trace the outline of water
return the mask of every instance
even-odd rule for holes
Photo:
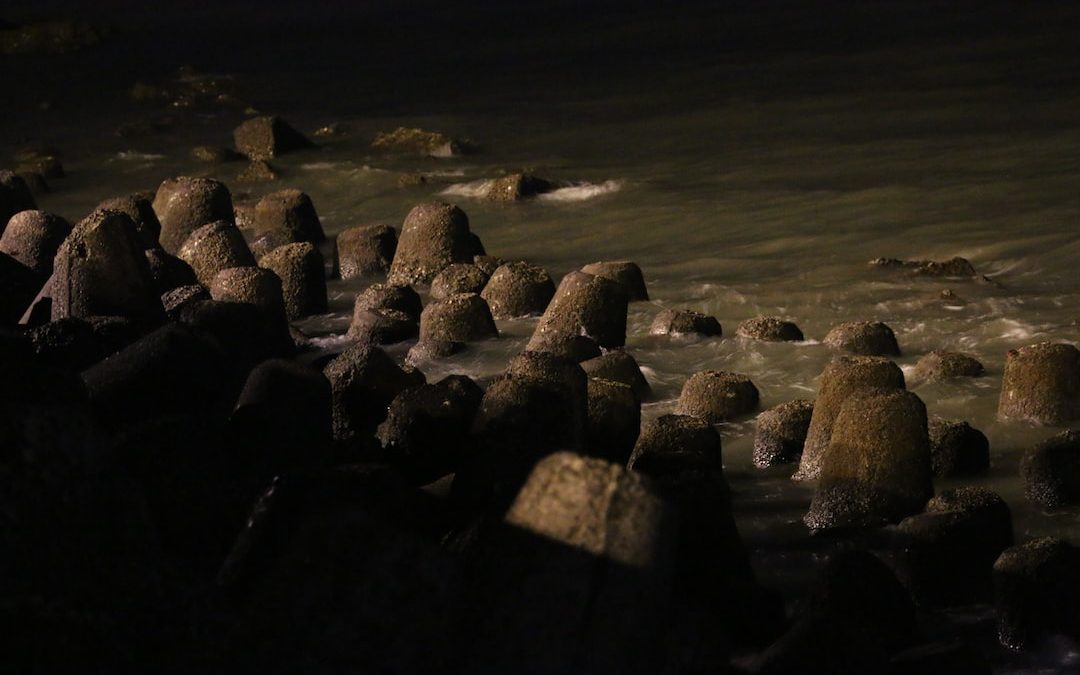
[[[985,363],[986,377],[915,387],[931,414],[968,420],[991,439],[992,470],[972,483],[998,490],[1013,510],[1017,540],[1050,534],[1080,542],[1080,510],[1043,513],[1024,499],[1016,472],[1020,453],[1058,430],[995,420],[1005,351],[1041,340],[1079,342],[1080,182],[1080,56],[1070,45],[1080,25],[1080,10],[1066,3],[959,5],[947,11],[933,3],[882,3],[834,16],[797,3],[697,5],[661,11],[641,3],[620,9],[562,4],[514,11],[414,3],[399,11],[392,6],[326,7],[275,19],[242,4],[230,11],[251,30],[240,37],[202,15],[174,11],[105,15],[139,28],[122,48],[108,45],[77,60],[45,60],[63,75],[17,60],[0,66],[28,86],[0,121],[2,157],[25,139],[41,138],[61,146],[70,177],[55,181],[55,192],[40,199],[41,207],[76,219],[105,197],[154,186],[170,175],[209,173],[230,183],[239,202],[282,187],[299,187],[312,195],[328,235],[365,222],[399,225],[413,203],[451,199],[465,209],[490,254],[542,264],[555,278],[594,260],[632,259],[643,268],[652,300],[630,306],[627,346],[643,367],[657,397],[642,410],[646,419],[670,412],[687,376],[706,367],[747,373],[760,388],[763,407],[813,395],[830,350],[818,342],[833,324],[847,320],[884,320],[896,331],[905,370],[932,348],[965,351]],[[274,160],[284,177],[272,185],[244,186],[233,182],[243,165],[207,168],[187,158],[194,144],[229,144],[229,131],[243,116],[236,110],[180,111],[130,104],[124,93],[136,79],[161,80],[185,61],[205,72],[235,73],[247,99],[263,110],[280,112],[305,131],[339,120],[349,133],[322,142],[319,149]],[[762,581],[795,594],[833,544],[810,538],[801,522],[811,492],[789,481],[790,467],[761,471],[751,466],[752,419],[722,426],[725,464],[741,528]],[[404,125],[434,129],[478,142],[483,152],[453,159],[391,159],[369,151],[374,134]],[[524,345],[537,320],[499,321],[500,337],[427,369],[428,379],[459,372],[487,381]],[[502,170],[524,169],[574,186],[526,204],[493,204],[476,197],[479,186]],[[867,266],[874,257],[945,259],[959,254],[996,283],[911,278]],[[725,329],[722,339],[675,340],[647,335],[652,318],[661,308],[686,308],[716,315]],[[341,348],[358,282],[331,282],[331,314],[301,323],[322,346]],[[804,344],[761,344],[733,337],[739,322],[762,313],[793,319],[810,339]],[[1000,669],[1065,669],[1070,647],[1021,658],[993,652]],[[172,115],[171,132],[121,139],[112,132],[124,121]],[[985,608],[937,618],[951,629],[968,624],[985,640],[991,623]],[[427,185],[399,189],[397,179],[405,171],[427,174]],[[960,299],[942,300],[946,288]]]

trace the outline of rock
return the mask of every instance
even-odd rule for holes
[[[1045,440],[1023,454],[1020,464],[1020,473],[1025,485],[1025,493],[1028,499],[1046,509],[1052,509],[1080,504],[1080,430],[1070,429]]]
[[[585,443],[586,454],[624,465],[628,462],[639,434],[641,421],[640,402],[630,385],[591,377],[588,381],[588,410]]]
[[[100,203],[95,210],[112,210],[121,212],[129,216],[135,224],[137,232],[144,248],[148,250],[159,247],[159,241],[161,234],[161,225],[153,206],[154,196],[153,192],[143,193],[139,192],[127,196],[108,199]]]
[[[804,522],[813,530],[844,528],[876,527],[919,512],[933,494],[932,473],[925,406],[916,395],[901,389],[863,388],[851,394],[843,403],[833,425],[831,438],[822,460],[819,482]]]
[[[585,336],[579,335],[562,337],[553,336],[545,341],[541,349],[534,351],[542,351],[566,358],[579,363],[601,356],[601,350],[594,340]]]
[[[895,336],[891,328],[882,322],[847,322],[833,327],[824,338],[823,342],[832,349],[846,351],[860,355],[899,356],[900,352]]]
[[[681,392],[676,413],[698,416],[713,424],[728,421],[757,410],[759,403],[759,391],[747,376],[723,371],[708,370],[693,374],[686,382]]]
[[[318,216],[311,200],[307,194],[295,189],[285,189],[265,195],[256,205],[254,213],[254,228],[257,235],[278,231],[289,233],[293,242],[305,241],[317,244],[326,239]]]
[[[178,321],[184,308],[196,303],[212,300],[209,291],[199,284],[193,284],[177,287],[161,295],[162,303],[169,320]]]
[[[738,326],[736,334],[745,338],[764,341],[802,341],[806,338],[796,324],[777,317],[758,316],[745,321]]]
[[[344,230],[337,236],[335,245],[337,268],[342,279],[388,273],[397,247],[397,231],[389,226],[376,224],[355,227]]]
[[[822,460],[830,440],[835,420],[844,401],[862,387],[889,387],[903,389],[905,385],[903,373],[895,363],[880,357],[841,356],[835,358],[827,365],[820,378],[820,385],[798,470],[793,477],[797,480],[816,480],[820,475]]]
[[[966,487],[945,492],[929,501],[924,512],[904,519],[896,528],[896,567],[899,577],[922,605],[937,606],[988,602],[992,594],[992,568],[1000,553],[1013,544],[1013,532],[1010,508],[997,494],[983,488]]]
[[[451,375],[438,382],[403,391],[390,404],[386,420],[378,427],[378,437],[391,462],[416,483],[425,484],[457,470],[472,447],[470,432],[475,415],[484,393],[470,378],[460,375]]]
[[[247,166],[238,174],[236,179],[238,183],[248,184],[272,182],[279,179],[280,175],[278,169],[265,160],[255,160],[249,162]]]
[[[286,316],[281,279],[270,270],[252,266],[250,267],[236,267],[223,270],[216,275],[209,288],[212,298],[218,301],[227,301],[251,304],[260,309],[268,318],[285,322]]]
[[[933,470],[936,478],[954,478],[971,476],[985,473],[989,467],[989,444],[985,435],[965,422],[948,420],[933,416],[929,420],[929,435]]]
[[[475,251],[475,242],[469,230],[469,220],[464,211],[453,204],[426,203],[415,206],[406,217],[401,230],[397,247],[387,280],[393,284],[429,283],[438,273],[451,264],[472,262]]]
[[[261,362],[271,358],[286,358],[295,354],[296,347],[284,318],[279,315],[271,315],[254,304],[214,300],[200,302],[192,300],[184,303],[178,309],[179,321],[211,335],[227,354],[230,374],[236,381],[236,387],[241,386],[249,371]]]
[[[1008,649],[1019,651],[1034,649],[1051,636],[1063,635],[1074,640],[1080,638],[1080,584],[1076,576],[1080,555],[1075,547],[1067,541],[1045,536],[1005,550],[993,565],[995,606],[998,619],[998,638],[1000,643]]]
[[[70,317],[35,327],[28,333],[36,356],[50,367],[78,372],[121,350],[139,337],[138,333],[130,330],[111,330],[111,326],[103,323],[101,318],[95,319],[94,323]]]
[[[480,293],[490,306],[493,316],[498,319],[507,319],[542,314],[555,293],[555,286],[549,275],[543,268],[524,262],[515,262],[501,265],[493,272]]]
[[[292,243],[296,243],[291,233],[283,230],[274,230],[261,235],[256,236],[250,244],[250,251],[255,260],[260,259],[278,248]]]
[[[491,180],[491,185],[486,194],[486,198],[492,201],[503,202],[510,202],[519,201],[555,190],[555,185],[549,181],[530,174],[514,173]]]
[[[468,342],[498,337],[498,331],[486,302],[476,293],[461,293],[430,303],[424,308],[420,318],[420,339],[459,342]]]
[[[274,272],[281,280],[287,316],[290,320],[327,312],[327,294],[323,256],[311,242],[300,242],[279,247],[259,260],[259,266]]]
[[[493,275],[498,268],[506,263],[501,259],[497,257],[484,254],[478,254],[473,256],[473,263],[489,276]]]
[[[66,175],[63,166],[59,159],[53,156],[39,156],[34,158],[22,161],[15,170],[19,173],[26,173],[37,174],[48,180],[62,178]]]
[[[348,331],[348,336],[359,341],[375,345],[393,344],[417,338],[419,334],[419,323],[405,312],[394,309],[383,308],[365,309],[360,308],[355,310]]]
[[[311,134],[318,138],[329,138],[347,134],[347,131],[340,122],[332,122],[317,129]]]
[[[1007,353],[998,410],[998,418],[1023,420],[1042,425],[1062,425],[1080,416],[1080,350],[1069,344],[1044,342],[1011,350]]]
[[[370,286],[357,296],[354,305],[354,312],[375,309],[391,309],[401,311],[408,315],[414,322],[419,323],[422,311],[420,296],[409,286],[377,283]]]
[[[60,247],[54,260],[54,274],[51,287],[53,321],[70,316],[85,318],[93,316],[123,316],[134,320],[148,328],[160,324],[165,318],[153,277],[131,218],[119,212],[97,211],[78,223]]]
[[[960,353],[941,350],[935,350],[922,357],[916,364],[912,372],[911,381],[920,383],[933,382],[955,377],[980,377],[984,372],[984,367],[979,361],[970,356]]]
[[[144,255],[147,261],[156,290],[162,295],[178,287],[197,284],[197,280],[195,272],[187,262],[166,252],[160,248],[153,248],[144,250]]]
[[[466,346],[462,343],[436,340],[428,340],[426,341],[418,341],[414,346],[410,348],[406,356],[405,363],[414,366],[422,365],[428,362],[448,357],[459,353],[465,350]]]
[[[0,251],[19,261],[43,279],[51,275],[54,257],[62,242],[72,230],[72,225],[62,218],[42,211],[29,210],[17,213],[10,218],[0,237]]]
[[[869,265],[887,269],[902,270],[916,276],[941,277],[976,277],[976,271],[969,261],[961,257],[954,257],[946,261],[906,260],[879,258],[871,261]]]
[[[814,402],[807,400],[795,400],[777,406],[757,416],[753,452],[753,461],[756,466],[762,468],[800,461],[814,409]]]
[[[554,338],[561,339],[575,335],[586,335],[605,348],[621,347],[625,342],[628,297],[621,285],[608,279],[587,274],[583,272],[571,272],[564,277],[535,330],[526,349],[541,350]]]
[[[691,310],[662,310],[655,318],[650,327],[649,334],[654,335],[671,335],[678,336],[695,334],[708,337],[720,337],[722,333],[722,327],[717,319]]]
[[[28,210],[35,210],[37,206],[29,188],[23,178],[10,171],[0,170],[0,224],[6,224],[17,213]]]
[[[29,55],[62,54],[76,51],[99,44],[110,35],[110,30],[80,22],[68,21],[50,21],[23,25],[0,31],[0,53],[7,55]]]
[[[238,151],[252,160],[267,160],[291,152],[313,147],[312,143],[280,117],[274,116],[264,116],[248,119],[236,128],[233,133],[234,143]]]
[[[559,390],[566,399],[571,401],[576,414],[572,417],[565,421],[575,428],[584,431],[587,418],[588,390],[588,379],[579,364],[565,358],[544,352],[523,351],[509,360],[506,370],[507,375],[547,382]]]
[[[168,253],[176,254],[192,232],[206,224],[221,220],[233,223],[234,211],[231,196],[227,186],[215,180],[206,178],[179,177],[165,180],[158,189],[152,207],[161,225],[160,242]]]
[[[444,158],[463,154],[465,147],[461,142],[437,132],[426,131],[418,128],[399,127],[392,132],[384,132],[378,133],[372,143],[373,148],[381,151],[402,154],[411,154]]]
[[[607,261],[590,263],[581,268],[582,272],[613,280],[622,285],[630,302],[647,301],[649,297],[642,271],[636,263],[629,261]]]
[[[505,516],[506,527],[484,555],[482,602],[476,613],[478,624],[465,669],[480,673],[521,672],[522,663],[528,673],[657,673],[665,668],[667,622],[674,571],[675,517],[670,506],[656,494],[648,480],[611,463],[560,452],[540,461]],[[648,634],[653,640],[635,639]]]
[[[631,387],[640,400],[647,400],[651,395],[651,388],[633,356],[624,350],[610,350],[605,354],[581,362],[582,367],[589,377],[605,379],[623,383]]]
[[[323,371],[331,384],[333,395],[333,437],[340,443],[354,445],[372,441],[377,426],[386,418],[388,407],[395,397],[407,388],[424,384],[423,376],[417,370],[410,374],[398,367],[387,354],[377,347],[359,342],[349,347],[327,364]]]
[[[178,257],[191,266],[199,284],[209,287],[219,272],[234,267],[255,267],[255,261],[240,230],[229,221],[215,221],[195,229],[179,249]]]
[[[81,374],[96,416],[110,427],[117,428],[172,414],[209,415],[221,411],[232,398],[226,375],[227,367],[224,354],[215,342],[199,332],[178,324],[169,324],[147,335],[114,355],[98,363]]]
[[[445,268],[431,280],[430,297],[434,300],[440,300],[459,293],[465,293],[480,294],[488,280],[488,275],[481,271],[479,267],[470,263],[456,263]]]
[[[211,164],[221,164],[242,159],[243,155],[231,149],[216,146],[204,145],[200,145],[192,148],[190,155],[193,160],[200,162]]]
[[[722,471],[721,439],[713,426],[700,418],[686,415],[662,415],[642,428],[628,463],[629,468],[651,475],[662,475],[692,471]]]

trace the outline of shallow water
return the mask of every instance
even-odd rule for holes
[[[259,108],[283,113],[303,131],[340,119],[348,134],[323,141],[318,149],[273,160],[284,176],[280,182],[249,187],[232,182],[244,165],[225,165],[208,171],[231,184],[238,202],[281,187],[298,187],[311,194],[328,234],[369,221],[398,225],[413,204],[429,199],[457,201],[492,255],[542,264],[555,278],[594,260],[633,259],[643,268],[652,299],[630,307],[627,347],[641,363],[657,397],[643,408],[645,419],[671,411],[685,378],[706,367],[748,373],[761,391],[763,407],[815,395],[818,376],[832,354],[820,341],[831,325],[844,320],[885,320],[896,332],[906,370],[932,348],[965,351],[986,364],[985,377],[915,387],[931,414],[966,419],[990,438],[993,468],[987,477],[965,482],[998,490],[1013,510],[1017,540],[1051,534],[1080,541],[1080,510],[1044,514],[1024,499],[1016,470],[1020,453],[1058,430],[995,420],[1005,351],[1042,340],[1080,342],[1080,237],[1076,235],[1080,214],[1080,57],[1068,46],[1080,23],[1080,11],[1060,3],[1025,8],[992,3],[933,13],[931,4],[887,3],[864,15],[853,9],[841,26],[797,3],[775,3],[760,13],[742,7],[584,14],[556,47],[522,28],[448,56],[432,45],[402,46],[403,26],[370,48],[398,63],[380,66],[378,55],[354,56],[329,12],[297,27],[278,56],[251,36],[248,50],[179,45],[174,29],[215,41],[223,29],[186,17],[128,16],[144,28],[125,50],[105,47],[63,68],[102,78],[99,91],[79,80],[80,99],[66,99],[57,81],[34,77],[17,115],[1,121],[3,155],[29,137],[60,145],[69,174],[39,201],[42,208],[76,219],[105,197],[155,186],[167,176],[209,172],[186,154],[196,143],[227,144],[241,113],[168,111],[130,104],[124,94],[136,77],[164,79],[184,58],[204,70],[235,73]],[[834,543],[810,538],[801,522],[811,492],[787,479],[790,467],[759,471],[750,462],[753,420],[722,425],[725,464],[740,525],[763,582],[795,593]],[[370,152],[374,133],[403,125],[435,129],[478,142],[481,153],[452,159],[393,159]],[[537,319],[499,321],[501,337],[426,369],[429,380],[460,372],[486,381],[523,347]],[[479,181],[518,167],[574,186],[526,204],[493,204],[476,197]],[[876,257],[945,259],[959,254],[994,281],[917,279],[867,266]],[[675,340],[646,334],[653,316],[662,308],[688,308],[717,316],[725,329],[720,339]],[[326,348],[341,348],[358,282],[330,282],[332,313],[301,323]],[[763,313],[795,320],[809,339],[806,343],[764,344],[733,337],[738,323]],[[994,652],[1001,672],[1039,668],[1055,673],[1076,665],[1075,647],[1020,658]],[[169,133],[121,139],[112,132],[120,123],[167,113],[180,120]],[[985,607],[937,618],[985,640],[993,628]],[[106,75],[103,62],[142,49],[167,34],[173,49]],[[396,186],[401,172],[424,172],[430,183],[413,189]],[[5,72],[29,78],[29,63],[12,61]],[[49,113],[34,112],[35,96],[55,102]],[[940,299],[948,287],[960,300]]]

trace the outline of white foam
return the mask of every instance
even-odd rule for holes
[[[622,181],[609,180],[599,184],[585,182],[557,189],[548,193],[542,194],[537,197],[538,201],[564,203],[585,201],[617,192],[622,189]]]
[[[132,150],[122,151],[117,153],[116,158],[123,161],[151,161],[163,159],[166,156],[162,154],[142,153]]]
[[[346,346],[356,340],[346,334],[336,335],[332,334],[327,336],[310,338],[310,343],[315,347],[322,350],[333,350],[339,347]]]
[[[486,197],[492,186],[494,181],[486,178],[481,180],[454,184],[441,191],[439,194],[443,195],[458,196],[473,198],[482,198]]]
[[[332,170],[338,167],[336,163],[323,161],[325,162],[316,162],[301,164],[300,169],[308,171],[319,171]]]

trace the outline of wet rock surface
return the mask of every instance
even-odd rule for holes
[[[806,338],[796,324],[777,317],[755,317],[741,323],[737,329],[736,334],[746,338],[765,341],[802,341]]]
[[[389,271],[397,246],[397,231],[388,225],[367,225],[346,229],[337,236],[335,245],[337,268],[342,280],[367,275],[384,274]]]
[[[831,348],[841,351],[845,351],[860,355],[899,356],[900,350],[893,332],[891,328],[882,322],[846,322],[833,327],[824,338],[823,342]]]
[[[498,266],[490,276],[480,293],[490,306],[493,316],[497,319],[503,319],[542,314],[555,293],[554,283],[546,271],[539,267],[525,262],[516,262]]]
[[[757,410],[759,403],[759,391],[747,376],[735,373],[709,370],[694,374],[685,383],[679,398],[677,412],[700,417],[713,424],[731,420]]]
[[[234,222],[232,195],[224,184],[207,178],[177,177],[164,181],[158,189],[153,201],[153,209],[161,226],[160,239],[162,247],[170,253],[176,254],[192,232],[206,224],[218,221]]]
[[[1023,454],[1020,464],[1020,473],[1024,482],[1026,498],[1042,507],[1050,509],[1080,504],[1080,429],[1070,429],[1045,440]]]
[[[636,263],[629,261],[606,261],[591,263],[582,267],[581,272],[610,279],[619,283],[624,289],[629,301],[647,301],[649,297],[642,271]]]
[[[653,335],[668,335],[679,336],[696,334],[707,337],[718,337],[722,335],[722,327],[717,319],[691,310],[663,310],[654,318],[649,332]]]
[[[464,211],[454,205],[441,203],[426,203],[414,207],[405,218],[398,239],[398,243],[388,277],[388,282],[396,284],[430,283],[433,278],[446,267],[455,263],[471,263],[476,252],[469,227],[469,220]]]
[[[54,257],[61,244],[71,231],[72,227],[70,223],[58,216],[41,211],[30,210],[17,213],[10,218],[0,236],[0,252],[10,256],[44,279],[51,275]]]
[[[476,293],[459,293],[428,304],[421,313],[419,333],[421,340],[431,340],[455,342],[468,342],[498,337],[498,331],[486,302]]]
[[[929,420],[928,427],[934,475],[941,478],[953,478],[974,476],[986,472],[990,465],[989,442],[984,434],[963,421],[947,420],[932,416]]]
[[[267,160],[288,153],[309,148],[314,145],[282,118],[275,116],[264,116],[250,119],[238,126],[233,133],[234,142],[237,150],[252,160]]]
[[[1060,425],[1080,417],[1080,350],[1069,344],[1045,342],[1012,350],[1007,353],[998,410],[999,418],[1022,420],[1036,424],[1051,425]]]
[[[970,356],[961,353],[946,351],[936,350],[919,359],[912,372],[911,378],[914,383],[932,382],[957,377],[979,377],[983,375],[985,369],[982,363]]]
[[[753,460],[755,465],[762,468],[776,465],[796,462],[801,457],[814,410],[814,402],[806,400],[795,400],[775,407],[762,413],[757,416],[753,452]]]
[[[560,283],[555,295],[542,316],[529,343],[528,349],[541,350],[548,341],[579,335],[590,337],[600,346],[606,348],[620,347],[625,344],[628,299],[622,285],[608,279],[579,272],[570,272]]]

